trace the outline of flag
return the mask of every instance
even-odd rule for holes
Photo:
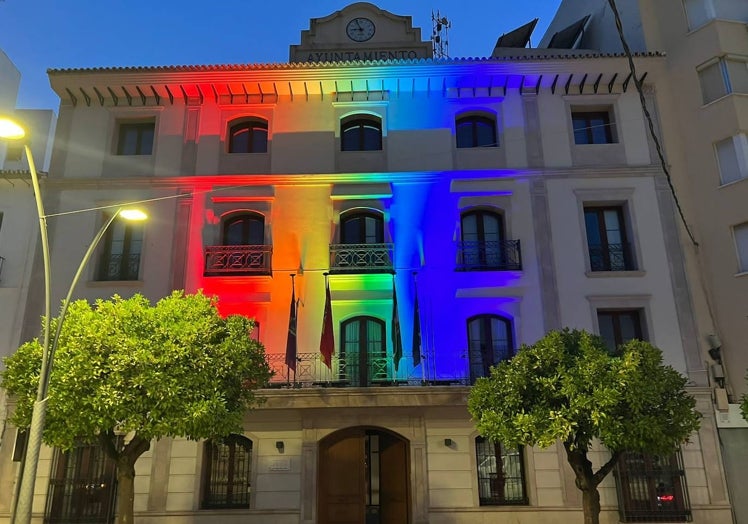
[[[422,343],[421,338],[420,316],[418,300],[417,288],[415,288],[414,309],[413,327],[412,348],[413,367],[420,365],[421,360],[421,347]]]
[[[334,353],[334,338],[331,297],[329,286],[326,278],[326,294],[324,310],[323,323],[320,346],[320,351],[323,361],[330,370],[332,366],[332,356]]]
[[[402,344],[400,327],[397,302],[395,281],[393,275],[393,302],[392,325],[393,360],[395,371],[397,372],[400,360],[402,356]]]
[[[293,279],[294,275],[291,275],[292,279],[292,294],[290,306],[290,311],[288,332],[286,350],[286,355],[285,362],[289,369],[296,372],[297,354],[297,305],[295,295],[295,287]]]

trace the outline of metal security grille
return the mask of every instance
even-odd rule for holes
[[[525,487],[523,456],[523,448],[508,448],[498,442],[490,441],[478,436],[475,441],[480,505],[520,505],[528,503]]]
[[[252,464],[252,441],[240,435],[232,435],[221,441],[207,441],[205,447],[203,475],[204,483],[202,507],[207,509],[212,508],[249,508],[250,504]]]
[[[688,522],[692,520],[681,453],[679,451],[669,456],[653,455],[638,453],[625,453],[620,457],[615,472],[621,522]]]
[[[47,499],[44,523],[76,524],[81,523],[94,524],[106,524],[114,522],[116,487],[116,478],[115,465],[98,446],[82,446],[66,452],[56,450],[54,458]]]

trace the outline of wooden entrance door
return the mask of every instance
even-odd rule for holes
[[[354,428],[335,433],[320,443],[319,463],[318,524],[409,524],[408,467],[408,450],[406,441],[392,434],[380,430],[363,428]]]

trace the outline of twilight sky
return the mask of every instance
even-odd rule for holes
[[[351,3],[345,0],[287,0],[283,1],[239,0],[216,0],[210,2],[163,0],[0,0],[0,47],[21,71],[22,79],[17,105],[22,108],[57,109],[59,100],[49,87],[46,69],[57,68],[206,64],[275,63],[288,61],[289,45],[300,43],[300,31],[309,27],[309,19],[327,16]],[[372,3],[395,14],[412,16],[414,26],[421,28],[422,41],[429,39],[432,31],[431,13],[438,11],[453,23],[449,33],[449,56],[454,57],[489,56],[499,36],[535,18],[540,18],[531,41],[532,46],[537,46],[561,0],[475,0],[469,3],[462,0],[380,0]]]

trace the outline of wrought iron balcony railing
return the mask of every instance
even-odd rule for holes
[[[393,243],[379,243],[375,244],[330,244],[330,270],[334,273],[386,273],[394,271],[393,260]]]
[[[205,251],[205,259],[204,276],[233,275],[266,275],[271,274],[272,245],[232,245],[230,246],[206,246]]]
[[[622,243],[618,244],[596,245],[589,245],[588,248],[590,260],[590,267],[591,271],[631,271],[636,270],[629,243]]]
[[[474,383],[475,379],[490,374],[490,366],[482,364],[481,356],[476,356],[475,351],[465,350],[458,354],[444,355],[440,352],[431,350],[424,353],[419,365],[415,366],[412,356],[404,355],[398,362],[397,371],[392,355],[368,354],[363,359],[357,351],[333,355],[331,368],[327,367],[322,360],[320,353],[301,353],[297,354],[296,372],[290,371],[286,365],[285,354],[268,354],[266,359],[275,373],[270,382],[269,387],[293,387],[302,388],[325,387],[358,387],[468,385]],[[504,356],[495,355],[501,358],[509,358],[513,351],[507,349]]]
[[[111,254],[107,256],[102,257],[99,272],[98,279],[102,281],[128,281],[137,280],[139,275],[140,254],[118,255]]]
[[[457,269],[463,271],[493,271],[522,270],[520,240],[505,240],[503,241],[462,241],[457,243],[458,253]]]

